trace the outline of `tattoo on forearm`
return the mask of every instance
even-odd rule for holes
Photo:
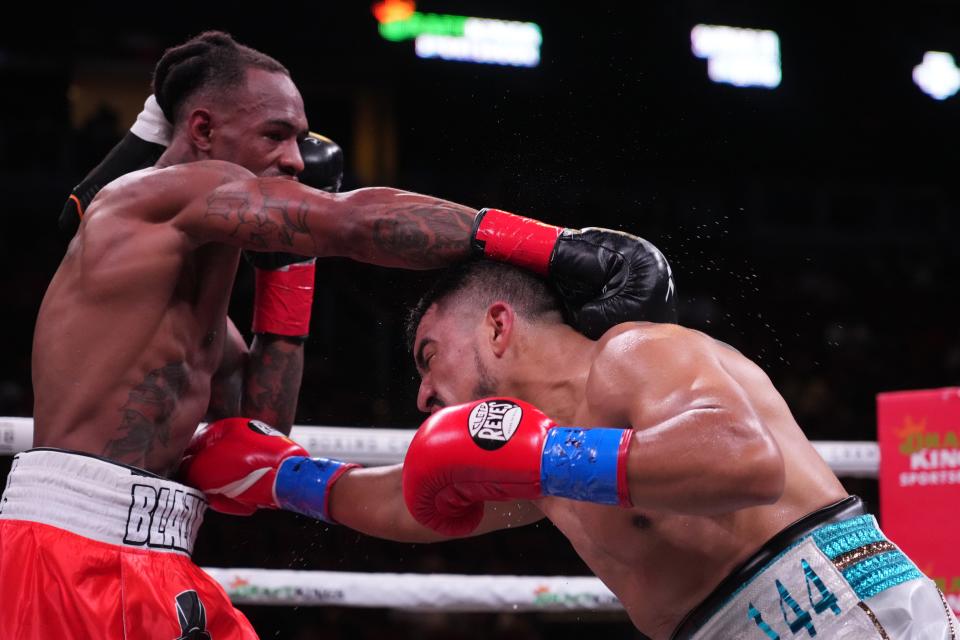
[[[303,369],[303,346],[280,338],[258,338],[251,353],[243,394],[243,414],[248,417],[259,419],[288,434],[295,416]]]
[[[142,382],[130,391],[127,402],[120,408],[121,422],[118,430],[121,435],[107,443],[103,451],[105,457],[144,467],[147,457],[153,450],[156,444],[167,445],[171,434],[171,419],[177,407],[178,399],[188,390],[188,379],[184,363],[178,362],[150,371]]]
[[[413,265],[428,267],[441,266],[468,256],[470,234],[475,213],[472,209],[450,203],[439,202],[435,204],[422,203],[392,208],[384,214],[383,218],[376,222],[373,229],[373,241],[380,250],[403,259]]]
[[[385,197],[360,197],[356,202],[355,215],[364,222],[358,228],[368,229],[369,237],[351,237],[350,246],[336,247],[337,255],[346,255],[365,261],[412,268],[433,268],[448,265],[469,255],[470,233],[476,211],[468,207],[427,196],[407,194],[406,204],[397,204],[396,193]],[[324,228],[328,234],[330,227],[310,222],[310,210],[319,206],[306,195],[290,197],[289,184],[283,190],[268,182],[250,181],[241,187],[228,185],[218,189],[208,197],[204,218],[216,218],[228,235],[238,239],[245,248],[257,250],[292,250],[303,255],[325,255],[321,252],[332,240],[319,235]],[[411,195],[418,201],[410,202]]]
[[[257,184],[258,193],[240,189],[229,190],[219,189],[208,197],[205,217],[218,217],[234,227],[228,234],[239,239],[247,248],[294,247],[297,237],[301,236],[316,248],[317,241],[307,223],[307,201],[271,196],[262,184]]]

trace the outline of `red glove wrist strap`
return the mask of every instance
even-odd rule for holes
[[[269,333],[277,335],[295,337],[304,337],[308,335],[314,291],[315,262],[292,264],[277,270],[256,269],[253,323],[252,330],[257,333]]]
[[[482,243],[484,256],[491,259],[510,263],[530,270],[543,276],[547,275],[550,258],[557,240],[562,231],[560,227],[549,225],[530,218],[523,217],[496,209],[484,209],[479,215],[483,216],[477,229],[474,242]]]
[[[632,442],[634,433],[632,429],[624,429],[622,434],[618,451],[617,462],[617,492],[620,506],[626,508],[632,507],[627,470],[628,470],[628,459],[629,449]]]

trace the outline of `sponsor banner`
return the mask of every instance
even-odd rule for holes
[[[574,610],[621,611],[622,607],[617,598],[595,577],[496,576],[482,575],[374,573],[205,568],[206,572],[221,584],[235,604],[329,606],[361,607],[470,612],[495,611],[565,611]]]
[[[960,539],[957,535],[960,523],[960,388],[896,392],[878,394],[878,441],[882,452],[879,478],[881,523],[884,531],[918,566],[925,574],[936,581],[954,610],[960,612]]]

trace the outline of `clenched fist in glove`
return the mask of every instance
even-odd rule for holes
[[[677,321],[676,294],[671,270],[663,254],[649,241],[626,233],[601,228],[565,229],[496,209],[483,209],[475,217],[471,246],[476,255],[524,267],[547,278],[561,296],[569,323],[589,338],[596,339],[618,323],[641,320],[672,323]]]
[[[403,495],[409,511],[419,523],[443,534],[455,536],[470,534],[478,525],[483,515],[485,501],[533,500],[547,495],[613,505],[630,506],[626,459],[633,431],[629,429],[559,427],[533,405],[512,398],[489,398],[444,409],[428,418],[415,435],[406,454],[403,470]]]
[[[292,440],[260,421],[243,418],[229,418],[214,422],[200,429],[194,436],[184,455],[178,474],[182,481],[204,492],[213,510],[236,515],[249,515],[261,508],[278,508],[332,522],[328,507],[330,489],[343,473],[357,465],[324,458],[310,458],[306,450]]]

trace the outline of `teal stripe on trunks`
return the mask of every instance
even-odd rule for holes
[[[860,561],[843,569],[842,573],[861,600],[874,596],[887,589],[923,576],[917,568],[907,557],[898,550],[891,550]],[[832,560],[844,554],[866,545],[887,540],[876,526],[873,516],[864,515],[843,522],[826,525],[811,534],[819,548]]]
[[[878,555],[860,562],[842,571],[843,575],[851,585],[858,596],[863,600],[867,599],[902,583],[922,577],[921,573],[911,561],[899,551],[895,550]]]
[[[877,529],[873,515],[863,515],[841,522],[828,524],[812,532],[813,537],[818,547],[832,560],[843,554],[871,543],[887,540],[885,536]]]

